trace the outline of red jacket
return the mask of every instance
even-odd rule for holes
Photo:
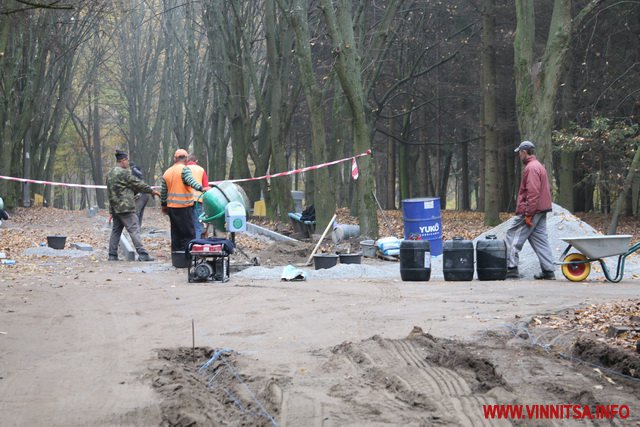
[[[202,182],[198,182],[204,187],[209,187],[208,176],[206,172],[203,167],[203,171]],[[187,166],[196,165],[197,165],[197,162],[187,162]]]
[[[525,161],[525,165],[518,193],[518,200],[516,210],[517,215],[532,216],[537,213],[552,211],[552,200],[547,173],[545,167],[538,161],[534,155],[530,155]]]

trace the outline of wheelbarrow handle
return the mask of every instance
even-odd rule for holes
[[[640,250],[640,242],[638,242],[636,243],[630,247],[624,255],[625,257],[634,253]]]

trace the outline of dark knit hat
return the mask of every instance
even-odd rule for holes
[[[116,160],[118,161],[129,158],[128,157],[128,154],[124,151],[118,150],[120,149],[116,149],[115,154]]]

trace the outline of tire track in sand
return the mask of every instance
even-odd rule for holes
[[[411,338],[396,340],[375,337],[358,343],[344,343],[334,348],[329,362],[305,378],[294,378],[296,393],[286,394],[282,407],[282,425],[313,425],[317,426],[368,423],[388,423],[402,425],[428,423],[486,427],[510,425],[506,420],[497,421],[484,419],[482,405],[495,404],[495,399],[479,391],[477,384],[467,382],[474,381],[474,373],[460,374],[452,368],[440,366],[430,360],[440,360],[448,355],[448,343]],[[460,365],[461,370],[470,371],[470,366]]]

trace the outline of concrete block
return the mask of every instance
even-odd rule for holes
[[[607,332],[606,336],[610,338],[614,338],[625,333],[638,331],[640,328],[625,326],[610,326],[607,331]]]
[[[298,240],[293,239],[289,237],[254,224],[247,222],[247,234],[256,235],[256,234],[266,236],[276,241],[298,242]]]
[[[124,254],[124,259],[128,261],[134,261],[135,259],[136,252],[132,244],[127,237],[123,234],[121,234],[119,247],[120,251]]]
[[[70,243],[70,246],[73,248],[83,251],[93,251],[93,249],[91,245],[83,243]]]

